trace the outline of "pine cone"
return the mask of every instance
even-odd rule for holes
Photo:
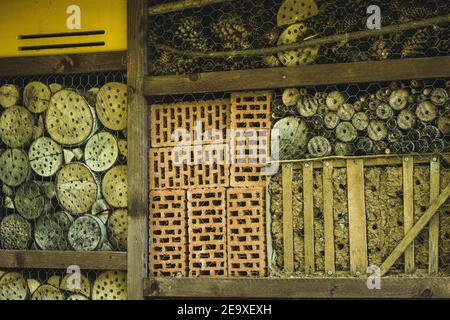
[[[437,8],[433,5],[429,3],[416,3],[410,4],[403,2],[399,8],[400,14],[400,20],[403,22],[421,19],[427,18],[434,15],[437,11]]]
[[[237,49],[247,49],[251,47],[249,40],[250,36],[250,32],[246,28],[240,16],[234,16],[225,15],[220,18],[218,22],[217,22],[212,25],[212,31],[220,41],[223,47],[223,48],[232,50]]]
[[[202,25],[200,20],[195,17],[191,16],[183,19],[180,25],[175,32],[175,38],[180,41],[182,45],[182,49],[188,50],[199,51],[203,52],[208,51],[208,46],[206,38],[202,34]]]
[[[370,54],[373,59],[379,60],[383,60],[388,58],[391,54],[391,45],[388,40],[386,40],[381,37],[376,40],[373,43],[370,49]]]
[[[427,48],[427,43],[430,37],[430,36],[428,31],[426,27],[425,29],[420,29],[417,31],[409,38],[404,42],[402,52],[402,57],[411,57],[419,54],[424,52],[423,51]]]

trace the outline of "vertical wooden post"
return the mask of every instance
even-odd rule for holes
[[[438,272],[439,266],[439,226],[440,222],[439,213],[438,213],[430,220],[429,231],[429,273],[434,274]],[[430,167],[430,204],[438,197],[440,192],[440,160],[438,156],[436,156],[431,160]]]
[[[313,163],[305,163],[303,169],[303,187],[304,209],[304,224],[305,264],[305,273],[308,274],[315,272],[314,246],[314,212],[313,187],[314,183],[313,178]]]
[[[323,168],[323,193],[324,227],[325,249],[325,272],[329,275],[335,274],[335,255],[334,232],[333,203],[333,161],[325,161]]]
[[[364,164],[363,160],[347,160],[347,172],[348,194],[349,227],[350,247],[350,263],[351,273],[354,275],[361,275],[366,274],[367,270],[368,260],[367,256],[366,215],[364,192]]]
[[[294,272],[294,258],[293,235],[293,229],[292,206],[292,186],[293,172],[291,164],[282,164],[282,170],[283,208],[283,235],[284,257],[284,266],[285,272],[290,273]]]
[[[403,159],[403,187],[404,209],[404,234],[406,235],[411,228],[413,227],[414,223],[414,213],[413,190],[413,177],[414,161],[413,157],[409,156],[405,156]],[[409,274],[414,272],[414,241],[405,251],[405,273]]]
[[[128,207],[129,214],[128,229],[128,299],[133,300],[142,300],[144,292],[144,280],[147,276],[148,264],[148,158],[148,107],[143,92],[143,84],[147,69],[146,59],[147,37],[147,12],[148,4],[147,0],[128,0],[128,63],[127,67],[128,93]]]

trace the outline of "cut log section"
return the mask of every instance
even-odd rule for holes
[[[35,228],[34,236],[37,246],[42,250],[68,250],[68,241],[66,236],[70,227],[71,223],[73,222],[73,218],[67,212],[62,211],[54,214],[46,214],[40,217],[37,221]]]
[[[100,89],[97,95],[96,110],[100,121],[106,128],[117,131],[126,129],[127,125],[127,85],[120,83],[108,83]]]
[[[9,108],[4,111],[0,119],[0,137],[3,142],[8,146],[12,148],[18,148],[23,146],[31,140],[33,136],[33,121],[32,116],[28,110],[22,107],[18,106],[14,106]]]
[[[97,198],[98,192],[98,187],[97,182],[94,176],[88,168],[88,167],[80,163],[74,163],[63,166],[56,176],[56,185],[57,197],[62,207],[71,214],[76,215],[80,215],[90,211]]]
[[[49,88],[51,92],[52,96],[53,95],[58,92],[62,90],[63,88],[63,86],[61,84],[57,83],[51,83],[50,85],[49,83]]]
[[[31,146],[28,154],[31,168],[38,175],[44,177],[50,177],[56,174],[56,173],[60,168],[63,164],[63,154],[61,146],[56,142],[50,138],[46,137],[41,137],[34,141]]]
[[[100,249],[107,239],[107,232],[106,227],[102,221],[98,217],[88,214],[87,214],[76,219],[72,224],[69,229],[68,235],[68,239],[71,246],[75,251],[95,251]]]
[[[28,291],[29,293],[27,282],[24,277],[19,273],[15,272],[11,272],[3,275],[0,279],[0,300],[4,301],[7,300],[26,300],[28,296]]]
[[[336,112],[329,112],[325,114],[324,120],[325,126],[326,128],[331,130],[336,128],[340,121],[340,119]]]
[[[369,118],[365,112],[359,112],[355,114],[352,119],[352,124],[358,131],[362,131],[366,130],[369,124]]]
[[[377,107],[376,112],[377,117],[382,120],[387,120],[393,117],[394,113],[392,108],[391,108],[389,104],[385,103],[382,103]]]
[[[10,84],[7,84],[0,87],[0,106],[1,106],[6,109],[16,105],[18,103],[19,97],[19,92],[18,88],[14,85]]]
[[[277,16],[277,26],[289,25],[309,18],[318,14],[319,10],[315,0],[302,0],[298,1],[294,0],[285,0],[279,10]]]
[[[283,91],[282,97],[282,101],[284,105],[290,107],[292,106],[296,106],[300,97],[300,94],[298,89],[294,88],[288,88]]]
[[[69,301],[84,301],[89,300],[89,298],[81,294],[72,294],[74,295],[70,295],[67,299]]]
[[[280,160],[291,160],[295,158],[304,154],[306,150],[306,146],[308,141],[308,127],[305,121],[295,117],[288,117],[279,121],[274,125],[273,130],[273,134],[279,138],[279,156]]]
[[[437,108],[435,104],[429,101],[426,101],[419,104],[416,109],[416,114],[417,118],[424,122],[430,122],[436,119],[438,112]]]
[[[25,87],[23,95],[23,98],[25,106],[28,110],[34,113],[43,113],[48,109],[50,100],[52,93],[48,86],[41,82],[29,82]]]
[[[367,130],[369,138],[375,141],[380,141],[386,138],[388,131],[386,126],[384,122],[377,120],[372,120],[369,124],[368,130]]]
[[[286,66],[295,66],[307,64],[311,63],[315,60],[317,56],[319,51],[319,47],[307,47],[300,49],[282,52],[278,52],[278,57],[282,64]],[[279,46],[297,42],[299,42],[303,37],[304,39],[309,31],[307,25],[303,23],[297,23],[289,26],[281,35],[278,40],[278,44]]]
[[[53,286],[49,284],[42,284],[32,295],[32,300],[50,301],[61,300],[65,300],[65,297],[63,293],[60,289]]]
[[[127,251],[128,223],[128,211],[125,209],[121,209],[113,212],[109,219],[107,224],[110,235],[110,241],[114,247],[121,251]]]
[[[93,286],[92,295],[92,300],[127,300],[128,297],[127,292],[127,276],[125,272],[119,271],[108,271],[100,274],[95,281]]]
[[[2,219],[0,223],[0,240],[1,248],[7,250],[24,250],[28,249],[28,246],[32,239],[31,224],[18,214],[12,214],[14,215],[9,215]]]
[[[46,197],[41,187],[37,183],[33,182],[28,182],[20,186],[16,194],[14,199],[15,207],[18,213],[23,217],[28,220],[34,220],[40,217],[46,210],[46,204],[48,204]]]
[[[51,98],[50,105],[47,112],[46,119],[46,127],[53,140],[63,145],[78,145],[86,141],[94,131],[95,127],[95,120],[93,111],[89,106],[86,100],[81,95],[74,91],[64,89],[58,92]]]
[[[300,115],[306,118],[313,117],[317,112],[319,105],[318,101],[314,98],[311,96],[302,96],[299,100],[297,104],[297,110]]]
[[[443,116],[438,119],[438,124],[437,122],[438,127],[442,134],[446,135],[450,134],[450,117],[448,116]]]
[[[20,149],[8,149],[0,155],[0,180],[5,184],[11,187],[16,187],[23,183],[27,178],[30,172],[30,168],[27,154]]]
[[[397,124],[399,128],[403,130],[408,130],[413,128],[416,122],[416,117],[412,111],[405,109],[407,110],[402,110],[398,116],[397,117]]]
[[[392,108],[397,111],[401,110],[405,108],[408,102],[410,94],[407,90],[403,89],[397,89],[399,90],[394,90],[391,94],[389,99],[389,103]]]
[[[27,279],[27,284],[29,291],[30,294],[32,295],[41,284],[39,280],[33,279]]]
[[[102,192],[105,199],[110,205],[116,208],[127,208],[127,166],[121,165],[122,166],[117,166],[108,171],[104,177],[102,183]]]
[[[346,99],[344,95],[341,92],[337,91],[332,91],[327,95],[326,102],[327,107],[332,111],[337,111],[339,107],[343,105],[345,103]]]
[[[354,141],[357,137],[357,132],[354,126],[349,122],[341,122],[336,128],[336,137],[341,141],[346,143]]]
[[[338,107],[337,114],[342,121],[350,121],[353,117],[355,113],[355,109],[352,104],[345,103]]]
[[[116,138],[112,134],[108,132],[100,132],[91,137],[87,143],[85,149],[85,161],[89,168],[95,172],[101,172],[109,170],[116,162],[118,158],[119,151]]]
[[[328,139],[324,137],[318,136],[311,139],[308,144],[308,153],[314,157],[322,157],[330,155],[332,150],[331,145]]]
[[[66,274],[62,280],[60,288],[64,291],[71,293],[75,295],[80,295],[88,299],[91,295],[91,291],[92,285],[89,279],[85,275],[81,274]],[[84,299],[79,299],[82,300]]]

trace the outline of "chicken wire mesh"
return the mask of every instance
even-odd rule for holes
[[[89,74],[0,77],[0,178],[1,184],[0,207],[0,248],[8,250],[65,250],[88,251],[100,250],[113,251],[126,251],[127,245],[126,163],[127,149],[126,133],[127,91],[125,74],[121,71]]]
[[[271,48],[305,39],[309,40],[367,30],[366,23],[369,15],[365,12],[370,5],[377,5],[381,10],[381,27],[409,23],[448,14],[450,9],[446,0],[410,1],[329,1],[315,1],[247,0],[245,1],[230,1],[193,9],[150,16],[149,21],[149,74],[154,75],[185,74],[204,72],[234,70],[312,64],[320,64],[420,57],[446,56],[449,52],[449,24],[440,25],[432,24],[421,28],[352,40],[343,38],[328,44],[297,50],[236,57],[237,52],[250,49]],[[195,53],[215,52],[230,51],[220,56],[205,57]],[[152,1],[151,5],[170,4],[171,0]]]

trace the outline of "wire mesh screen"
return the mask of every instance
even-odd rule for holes
[[[382,28],[395,25],[410,26],[413,22],[449,14],[448,2],[444,0],[417,1],[339,1],[315,1],[247,0],[245,1],[230,1],[193,9],[151,16],[149,28],[149,73],[153,75],[184,74],[203,72],[314,64],[409,58],[414,57],[432,57],[449,55],[449,29],[448,22],[441,24],[431,22],[419,28],[411,28],[407,30],[375,35],[365,34],[352,38],[359,31],[374,32],[366,27],[368,19],[367,8],[372,5],[377,5],[381,10],[379,16]],[[313,41],[311,46],[280,51],[279,46],[300,42],[303,40]],[[153,1],[151,5],[167,4],[172,1]],[[326,38],[330,40],[325,43],[314,44],[315,40]],[[263,52],[247,52],[252,49],[268,49]]]
[[[126,164],[127,148],[126,135],[127,91],[125,75],[121,72],[0,78],[0,167],[1,195],[0,248],[10,250],[65,250],[88,251],[103,250],[126,251],[127,227],[126,193],[127,179]]]

